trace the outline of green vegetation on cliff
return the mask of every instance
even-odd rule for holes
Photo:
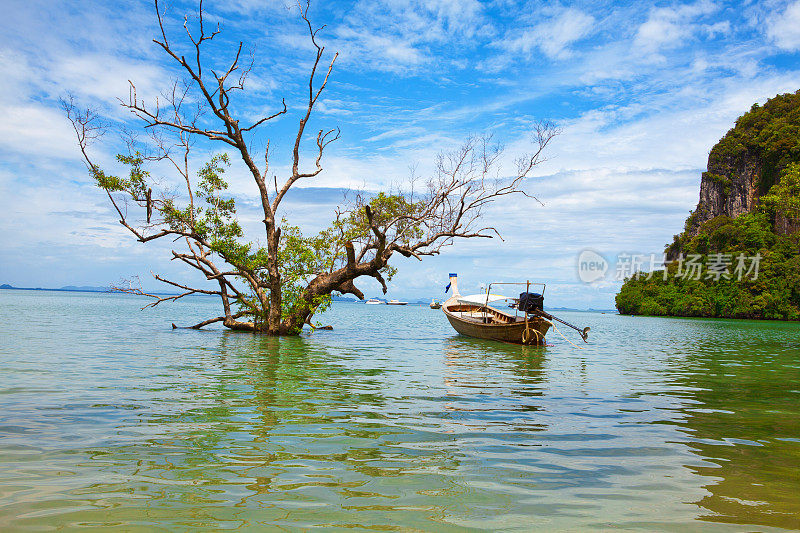
[[[735,125],[712,149],[709,155],[709,168],[728,164],[749,154],[756,155],[760,163],[760,173],[759,194],[765,194],[778,180],[782,171],[792,163],[800,161],[800,91],[774,97],[761,106],[754,104],[750,111],[738,118]],[[729,181],[728,176],[713,176],[724,183]]]
[[[763,106],[754,105],[712,150],[709,157],[709,168],[723,160],[730,161],[746,154],[760,162],[759,185],[756,205],[751,211],[734,218],[722,214],[706,221],[693,231],[697,211],[687,220],[685,230],[666,251],[672,260],[665,271],[635,275],[625,282],[616,298],[617,309],[623,314],[791,320],[800,320],[800,91],[794,94],[780,95],[770,100]],[[686,276],[686,258],[701,256],[706,266],[723,253],[730,263],[721,277],[703,269],[702,275]],[[758,256],[758,274],[738,275],[733,271],[738,257],[752,258]],[[703,177],[723,185],[723,194],[728,194],[729,176],[707,175]]]
[[[679,261],[669,264],[667,281],[663,280],[663,271],[655,272],[649,280],[646,274],[639,274],[627,280],[616,297],[616,304],[620,313],[649,315],[793,320],[800,318],[800,234],[781,235],[774,232],[766,214],[760,212],[746,214],[734,219],[722,215],[704,224],[702,231],[687,247],[687,255],[712,253],[719,250],[731,255],[730,279],[721,276],[717,281],[704,271],[699,279],[678,276]],[[749,258],[760,254],[758,276],[746,275],[739,281],[733,271],[740,253]]]

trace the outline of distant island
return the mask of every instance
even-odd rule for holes
[[[106,287],[102,286],[77,286],[69,285],[58,288],[26,287],[18,287],[7,284],[0,284],[0,290],[5,289],[31,291],[48,291],[71,292],[105,293],[114,292],[110,286]],[[599,313],[617,313],[616,309],[580,309],[565,307],[548,307],[549,310],[554,311],[596,312]],[[363,303],[365,301],[346,296],[332,295],[332,301],[340,303]],[[430,302],[430,298],[422,298],[407,302],[409,305],[422,305],[427,306]],[[176,294],[178,293],[165,293],[159,292],[154,294],[165,295]],[[206,296],[199,293],[197,296]]]
[[[31,291],[48,291],[71,292],[105,293],[114,292],[110,286],[79,286],[69,285],[58,288],[26,287],[18,287],[7,284],[0,284],[0,289],[5,289]],[[334,296],[332,301],[343,302],[357,302],[357,300],[353,298],[341,296]],[[165,295],[178,294],[176,293],[172,293],[156,292],[154,294]],[[199,294],[195,296],[205,296],[207,295]],[[121,295],[126,293],[117,293]]]
[[[626,280],[616,298],[616,307],[621,314],[785,320],[800,320],[800,91],[774,97],[761,106],[754,104],[750,111],[738,118],[735,125],[709,152],[707,171],[702,174],[699,203],[686,221],[684,229],[666,249],[667,269],[649,273],[636,273]]]
[[[70,285],[58,288],[44,288],[38,287],[34,288],[26,287],[18,287],[7,284],[0,285],[0,289],[26,290],[31,291],[55,291],[78,292],[111,292],[111,287],[91,286],[74,286]]]

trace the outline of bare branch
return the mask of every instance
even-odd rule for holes
[[[426,180],[419,179],[413,166],[409,186],[372,199],[359,193],[348,207],[337,211],[334,226],[313,237],[283,230],[297,240],[283,239],[277,212],[288,191],[300,180],[312,180],[323,172],[323,157],[331,143],[342,137],[338,127],[320,128],[306,155],[308,122],[328,83],[339,54],[328,54],[318,39],[323,26],[316,27],[309,18],[310,1],[298,1],[299,14],[312,46],[312,61],[302,87],[303,103],[296,132],[290,139],[289,171],[279,183],[277,174],[267,186],[271,157],[269,140],[262,156],[250,148],[262,142],[255,130],[289,112],[285,98],[272,104],[264,115],[241,121],[238,97],[255,65],[253,51],[241,41],[235,41],[226,60],[220,49],[221,26],[205,13],[202,0],[195,15],[183,17],[183,31],[169,36],[166,10],[153,0],[160,33],[153,42],[167,57],[178,75],[155,99],[143,98],[133,81],[129,81],[129,95],[120,105],[136,117],[146,140],[142,142],[124,130],[129,154],[117,156],[127,174],[120,177],[105,174],[90,155],[90,147],[108,128],[92,110],[78,112],[71,97],[62,102],[87,168],[108,197],[122,224],[141,243],[167,238],[185,242],[186,250],[172,252],[172,259],[201,273],[212,288],[197,288],[154,275],[178,294],[151,294],[130,283],[115,290],[150,298],[147,308],[195,294],[219,295],[225,313],[192,326],[198,328],[218,321],[230,329],[278,334],[296,333],[333,290],[364,297],[353,281],[365,275],[376,280],[386,294],[394,269],[388,264],[395,253],[418,259],[436,255],[459,239],[500,237],[498,230],[483,219],[487,206],[504,197],[516,195],[535,199],[523,187],[559,129],[546,121],[532,127],[532,152],[516,159],[516,172],[510,175],[501,170],[503,149],[488,136],[474,136],[454,151],[437,156],[434,173]],[[224,183],[216,157],[198,172],[191,170],[192,149],[199,142],[223,148],[222,161],[228,165],[231,152],[246,166],[256,184],[263,213],[264,245],[240,242],[242,231],[236,219],[233,198],[223,198]],[[168,180],[149,174],[166,169],[180,179],[180,191],[173,191]],[[284,258],[299,251],[297,265]],[[291,298],[282,299],[291,285]]]
[[[189,329],[200,329],[205,326],[209,325],[213,323],[229,321],[233,319],[236,319],[246,315],[248,313],[241,312],[228,316],[225,315],[205,320],[189,327]],[[173,323],[173,329],[177,329],[177,326]]]
[[[166,279],[153,273],[154,279],[186,291],[180,294],[164,295],[146,293],[142,289],[137,276],[128,280],[124,280],[121,284],[112,286],[110,291],[148,297],[155,300],[141,308],[142,310],[150,307],[154,307],[165,301],[175,301],[189,295],[196,294],[219,295],[220,291],[210,291],[202,289],[195,289]],[[134,287],[134,280],[136,285]]]

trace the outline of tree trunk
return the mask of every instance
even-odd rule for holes
[[[280,241],[280,228],[276,228],[273,220],[267,226],[268,256],[267,267],[269,278],[268,280],[270,293],[269,300],[269,309],[267,319],[267,332],[271,335],[281,335],[281,319],[282,303],[281,280],[278,262],[278,257]]]
[[[311,312],[309,311],[294,313],[290,316],[284,319],[281,324],[281,335],[296,335],[300,333],[304,324],[310,323]]]

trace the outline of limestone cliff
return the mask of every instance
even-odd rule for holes
[[[698,204],[691,218],[691,226],[687,229],[691,235],[696,235],[699,228],[703,223],[720,215],[726,215],[732,218],[751,211],[755,205],[759,196],[759,186],[762,168],[758,153],[747,153],[740,157],[715,160],[710,155],[707,167],[709,169],[701,175],[700,196]]]
[[[760,107],[757,103],[746,113],[737,119],[736,124],[710,151],[706,171],[702,174],[699,201],[696,208],[687,220],[682,234],[676,235],[674,241],[666,250],[668,259],[673,259],[682,251],[686,242],[699,234],[702,224],[722,215],[733,218],[752,211],[758,204],[759,198],[768,192],[771,186],[779,182],[781,174],[789,164],[800,161],[800,91],[776,96]],[[775,220],[776,230],[786,233],[798,229],[784,220]]]

